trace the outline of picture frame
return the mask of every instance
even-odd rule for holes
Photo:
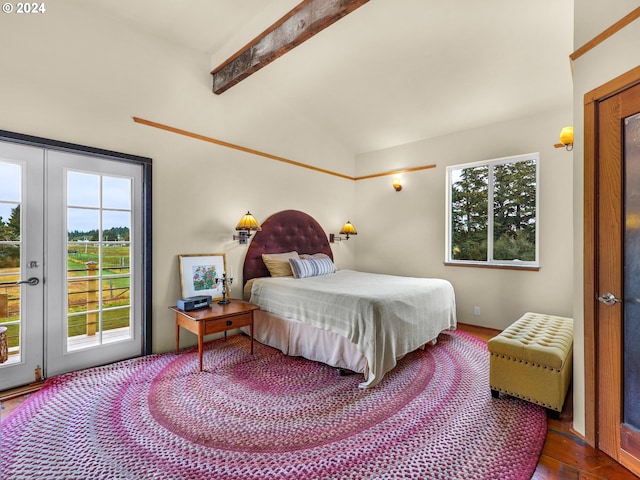
[[[181,298],[186,298],[201,295],[210,295],[213,301],[222,299],[223,286],[221,282],[216,282],[215,278],[222,278],[223,273],[227,272],[226,261],[226,257],[224,253],[207,253],[205,254],[183,254],[179,255],[179,262],[181,293]]]

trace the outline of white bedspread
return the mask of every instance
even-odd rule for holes
[[[369,366],[369,378],[359,386],[366,388],[377,384],[396,364],[396,359],[435,339],[442,330],[456,328],[455,296],[452,285],[448,281],[440,279],[405,277],[359,272],[348,270],[340,270],[333,274],[299,279],[291,277],[261,278],[253,281],[250,301],[264,310],[283,317],[305,322],[344,336],[354,343],[366,358]]]

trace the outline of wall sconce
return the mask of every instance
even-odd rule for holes
[[[402,188],[403,188],[399,178],[394,178],[392,184],[392,185],[396,192],[398,192],[402,190]]]
[[[251,231],[261,231],[261,226],[249,211],[240,219],[240,220],[235,228],[239,233],[238,235],[233,235],[233,240],[239,240],[239,244],[247,244],[248,240],[251,235]]]
[[[557,148],[565,147],[567,151],[573,150],[574,134],[573,126],[563,127],[560,134],[560,143],[553,145]]]
[[[339,233],[339,235],[346,235],[345,240],[348,240],[350,235],[357,235],[357,231],[353,225],[348,220],[342,228]],[[335,241],[339,241],[343,240],[343,238],[334,234],[330,234],[330,243],[334,243]]]

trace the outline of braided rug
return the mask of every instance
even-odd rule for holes
[[[197,351],[190,349],[180,354],[158,354],[59,376],[48,380],[41,391],[33,395],[0,425],[0,478],[5,479],[392,479],[502,479],[529,479],[535,470],[546,434],[546,415],[543,408],[511,397],[491,398],[488,382],[488,353],[484,343],[460,331],[442,333],[436,345],[408,355],[374,388],[365,391],[357,387],[362,375],[338,376],[333,368],[303,359],[284,356],[278,351],[257,343],[253,357],[248,351],[249,339],[239,335],[206,344],[203,372],[199,372]]]

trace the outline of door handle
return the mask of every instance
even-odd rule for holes
[[[39,279],[35,277],[34,277],[29,278],[29,279],[16,282],[16,284],[14,285],[27,284],[33,286],[38,285],[40,281]]]
[[[596,297],[598,298],[596,299],[600,302],[610,306],[614,305],[617,303],[622,303],[622,300],[617,298],[616,296],[611,293],[605,293],[604,295]]]

